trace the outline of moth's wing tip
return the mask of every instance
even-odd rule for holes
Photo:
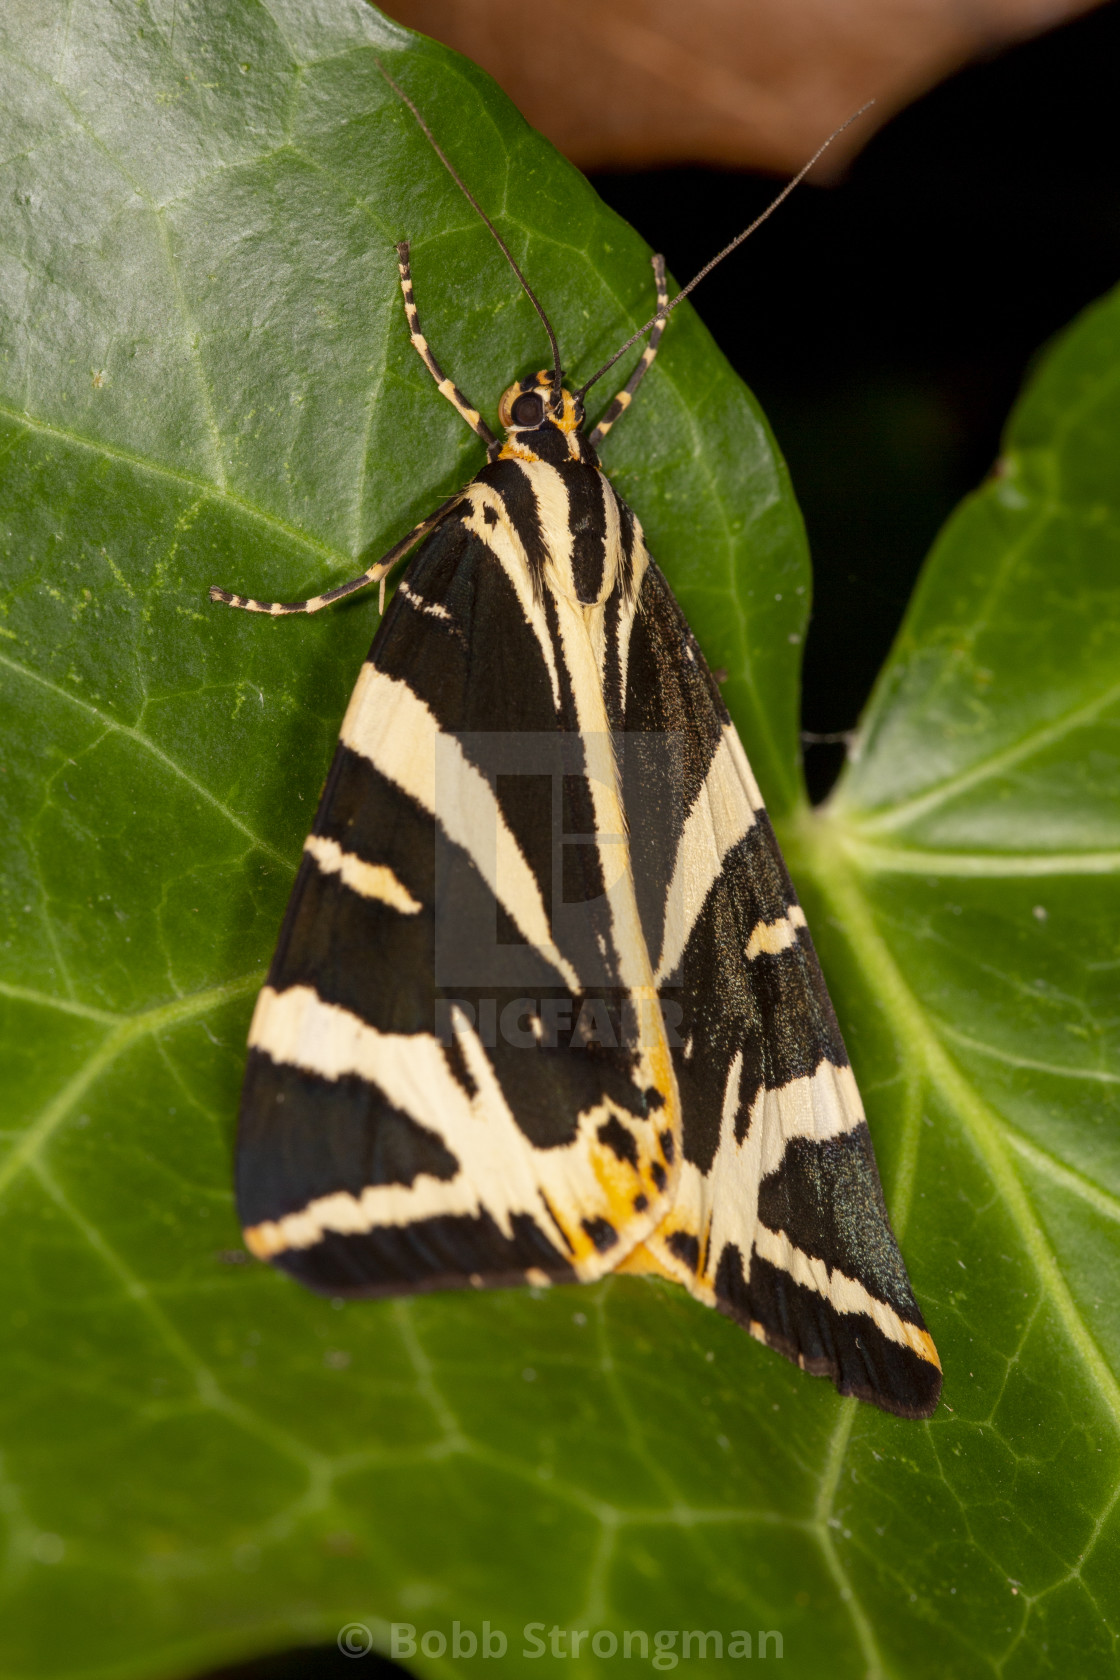
[[[935,1413],[940,1402],[942,1390],[942,1377],[938,1367],[933,1379],[924,1386],[918,1383],[904,1395],[887,1390],[843,1385],[837,1378],[834,1372],[830,1372],[839,1394],[846,1397],[850,1396],[872,1405],[889,1414],[909,1421],[928,1421]]]
[[[743,1324],[754,1338],[810,1374],[830,1379],[841,1396],[854,1398],[900,1418],[918,1421],[928,1420],[938,1408],[943,1384],[942,1370],[933,1342],[923,1327],[914,1338],[928,1346],[929,1355],[913,1346],[893,1342],[864,1321],[860,1336],[878,1344],[879,1374],[874,1373],[863,1349],[863,1373],[852,1370],[851,1363],[828,1354],[808,1355],[787,1333],[752,1319],[749,1323],[719,1300],[717,1304],[726,1315]]]

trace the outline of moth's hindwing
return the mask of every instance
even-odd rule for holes
[[[690,630],[662,575],[651,565],[645,575],[631,638],[625,721],[627,744],[649,732],[685,743],[678,755],[660,755],[662,785],[651,786],[648,770],[626,781],[633,854],[652,965],[679,1042],[672,1051],[681,1104],[684,1159],[673,1208],[655,1232],[622,1266],[672,1277],[807,1370],[831,1376],[839,1389],[907,1417],[929,1416],[941,1390],[940,1366],[889,1223],[862,1106],[815,952],[745,754]]]
[[[315,1288],[336,1295],[593,1278],[613,1268],[668,1212],[679,1162],[680,1128],[675,1082],[639,922],[603,697],[601,657],[584,608],[540,577],[540,556],[525,553],[528,512],[538,505],[526,468],[510,460],[486,469],[459,507],[415,555],[362,668],[253,1024],[239,1130],[238,1203],[249,1247]],[[527,774],[517,743],[530,740],[545,774]],[[561,899],[578,909],[558,934],[550,909]],[[564,832],[555,834],[553,789],[561,777]]]

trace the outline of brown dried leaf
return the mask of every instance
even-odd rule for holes
[[[387,0],[394,18],[461,51],[490,72],[533,124],[583,169],[700,162],[786,171],[797,168],[828,133],[862,104],[874,98],[876,108],[837,141],[825,163],[832,174],[895,112],[962,64],[1091,9],[1096,0],[687,0],[535,0]]]

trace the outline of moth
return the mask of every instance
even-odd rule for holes
[[[438,363],[420,327],[406,241],[397,250],[410,340],[444,396],[486,446],[486,466],[383,558],[352,581],[301,603],[268,603],[212,588],[212,600],[270,615],[312,612],[374,581],[412,555],[360,671],[250,1033],[237,1146],[237,1202],[250,1252],[333,1297],[593,1280],[615,1271],[673,1280],[806,1370],[901,1417],[926,1418],[939,1400],[941,1369],[891,1229],[859,1094],[806,924],[744,750],[694,635],[596,453],[653,364],[672,304],[656,257],[656,315],[577,391],[565,386],[554,329],[499,233],[458,176],[411,99],[383,72],[498,242],[549,333],[552,367],[511,384],[499,401],[500,439]],[[583,399],[620,354],[649,333],[631,378],[588,431]]]

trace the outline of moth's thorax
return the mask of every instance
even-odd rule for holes
[[[541,517],[543,543],[546,552],[545,577],[557,594],[586,606],[603,604],[615,590],[623,558],[621,523],[618,504],[609,481],[598,467],[572,460],[557,466],[545,460],[522,461],[519,466],[531,484]]]
[[[543,584],[554,593],[586,608],[601,606],[620,584],[629,598],[638,580],[635,567],[641,540],[637,522],[623,512],[609,482],[599,467],[558,452],[549,460],[531,452],[507,450],[497,461],[487,465],[463,495],[473,508],[467,522],[508,567],[516,567],[536,595]]]

